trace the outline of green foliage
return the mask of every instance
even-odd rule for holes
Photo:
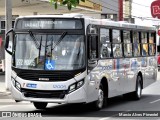
[[[71,10],[73,6],[74,7],[75,7],[81,2],[79,1],[85,2],[85,0],[50,0],[50,2],[54,7],[56,10],[58,7],[58,3],[59,1],[60,5],[65,5],[63,6],[67,5],[68,10]]]

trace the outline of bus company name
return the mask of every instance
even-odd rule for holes
[[[160,4],[159,0],[155,0],[157,1],[153,1],[151,4],[151,8],[150,6],[151,10],[151,14],[153,18],[157,18],[156,17],[160,19]]]
[[[27,82],[26,87],[31,88],[37,88],[37,84],[29,83],[28,84]]]

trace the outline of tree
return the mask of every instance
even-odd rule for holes
[[[85,0],[50,0],[50,3],[55,6],[54,7],[56,10],[58,7],[58,3],[59,1],[60,5],[67,5],[69,11],[70,9],[71,11],[72,7],[76,7],[79,3],[80,1],[85,2]]]

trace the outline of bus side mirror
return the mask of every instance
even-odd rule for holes
[[[157,52],[160,52],[160,45],[157,45]]]
[[[88,48],[89,54],[89,59],[94,59],[98,58],[98,36],[94,36],[96,35],[92,36],[89,36],[89,41],[88,46],[89,50]]]
[[[97,41],[96,36],[91,36],[91,49],[92,51],[96,51],[97,49],[97,43],[98,45]]]
[[[13,29],[12,29],[8,31],[6,35],[5,46],[4,45],[6,52],[7,50],[7,54],[8,52],[11,56],[12,54],[12,48],[13,44],[12,46],[13,42]]]
[[[91,34],[88,39],[88,56],[89,60],[88,61],[88,66],[91,68],[95,68],[93,67],[97,66],[98,51],[98,36],[94,35],[92,36]]]

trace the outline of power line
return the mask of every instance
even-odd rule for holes
[[[137,3],[133,2],[131,2],[140,6],[147,7],[151,7],[149,6],[144,5]]]
[[[140,6],[146,7],[150,7],[151,6],[147,6],[142,4],[137,3],[132,1],[133,4],[136,4]],[[118,2],[115,0],[111,0],[114,1],[116,3]]]
[[[125,2],[123,2],[123,5],[124,5],[130,9],[130,6],[125,4]],[[117,1],[116,0],[112,0],[114,3],[117,3]],[[143,11],[142,9],[134,9],[135,10]],[[109,4],[105,2],[106,4]],[[133,10],[133,7],[132,10]],[[104,1],[103,1],[104,2]],[[133,2],[132,3],[133,3]],[[137,3],[138,4],[138,3]],[[145,12],[145,11],[144,11]]]

